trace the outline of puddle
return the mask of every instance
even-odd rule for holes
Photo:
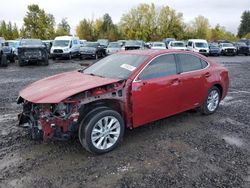
[[[231,136],[224,136],[222,137],[225,142],[231,145],[234,145],[238,147],[242,147],[244,144],[242,140],[238,138]]]

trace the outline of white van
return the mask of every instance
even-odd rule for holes
[[[60,36],[55,38],[52,46],[51,49],[50,53],[53,60],[57,58],[58,57],[65,57],[69,59],[70,59],[75,56],[78,56],[80,52],[80,42],[78,37],[68,36]]]
[[[200,39],[189,39],[187,45],[187,50],[195,52],[197,52],[206,56],[208,56],[209,52],[209,48],[208,43],[206,40]]]

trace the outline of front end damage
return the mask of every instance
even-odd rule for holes
[[[20,127],[27,128],[31,139],[38,140],[48,141],[49,140],[67,140],[75,136],[78,130],[79,126],[79,116],[82,114],[78,113],[90,103],[92,103],[107,99],[114,99],[123,103],[124,100],[126,100],[126,96],[124,95],[124,91],[125,81],[115,83],[88,90],[77,94],[62,101],[62,102],[55,104],[41,104],[33,103],[19,96],[17,103],[23,105],[23,111],[18,115],[19,125]]]
[[[78,111],[78,106],[77,102],[65,103],[62,102],[58,104],[35,104],[25,100],[19,97],[19,101],[23,101],[23,112],[18,115],[19,123],[19,127],[27,128],[29,132],[32,139],[37,140],[41,139],[45,141],[49,139],[65,140],[70,138],[76,130],[77,122],[79,114]]]

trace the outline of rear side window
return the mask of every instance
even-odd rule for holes
[[[201,59],[200,59],[202,66],[202,68],[206,68],[208,65],[209,64],[205,61]]]
[[[174,55],[170,54],[168,55],[163,55],[154,59],[142,72],[139,77],[140,79],[145,80],[156,78],[163,77],[176,74],[177,71],[176,66],[175,59]]]
[[[197,70],[204,68],[202,64],[203,64],[200,58],[197,57],[189,54],[180,54],[178,55],[181,67],[182,72],[187,72]],[[206,63],[205,61],[204,64],[206,64]],[[205,65],[205,66],[206,67],[208,65]]]

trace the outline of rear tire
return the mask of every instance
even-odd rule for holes
[[[213,86],[210,90],[209,88],[208,94],[203,104],[200,109],[201,113],[207,115],[213,114],[218,108],[219,107],[220,99],[221,94],[220,91],[217,87]]]
[[[7,56],[4,54],[3,53],[0,57],[1,57],[0,60],[0,66],[5,67],[9,66],[8,65],[8,63]]]
[[[97,154],[102,154],[110,151],[114,149],[119,144],[122,139],[124,132],[124,122],[120,114],[117,112],[111,109],[103,107],[105,108],[97,111],[93,110],[93,112],[84,120],[82,122],[79,129],[79,139],[83,147],[90,152]]]

